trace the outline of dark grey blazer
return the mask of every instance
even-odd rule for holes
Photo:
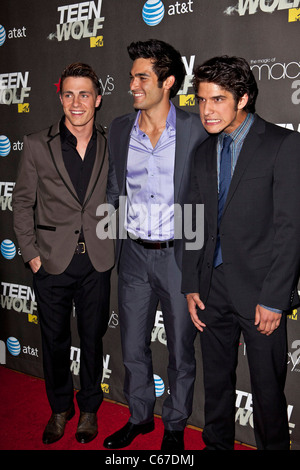
[[[207,134],[202,125],[199,116],[193,113],[189,113],[181,109],[176,107],[176,144],[175,159],[174,182],[174,203],[180,205],[185,204],[190,183],[190,171],[192,158],[198,146],[207,138]],[[130,135],[134,123],[136,118],[136,113],[132,113],[116,118],[112,123],[109,130],[108,143],[111,168],[114,168],[115,176],[115,185],[114,192],[122,196],[126,196],[126,173]],[[182,259],[182,239],[175,239],[175,253],[177,264],[181,269]],[[122,240],[118,236],[116,252],[117,260],[118,261],[122,245]],[[124,214],[120,212],[120,218],[119,223],[122,228],[124,225]],[[178,219],[175,223],[181,223],[181,216]]]
[[[96,216],[97,207],[101,204],[106,202],[106,192],[108,172],[108,163],[107,140],[101,127],[97,125],[97,150],[95,162],[83,206],[79,202],[63,160],[59,130],[59,122],[49,128],[37,133],[24,137],[24,143],[16,183],[13,194],[13,212],[14,228],[24,261],[27,262],[37,256],[41,257],[42,264],[47,272],[53,274],[58,274],[64,271],[70,262],[74,254],[80,230],[83,226],[85,240],[90,259],[96,270],[105,271],[111,268],[114,263],[114,251],[113,240],[109,239],[101,240],[97,237],[96,228],[101,217]]]
[[[292,132],[267,122],[257,116],[245,140],[235,168],[220,226],[220,232],[224,270],[229,294],[238,312],[244,316],[253,318],[257,303],[270,307],[286,310],[299,303],[297,288],[300,266],[300,133]],[[217,232],[217,209],[218,205],[216,148],[217,136],[211,136],[199,148],[193,164],[191,186],[191,198],[194,204],[204,204],[205,220],[205,239],[203,248],[196,252],[185,250],[183,260],[183,277],[182,288],[183,292],[198,292],[204,304],[209,294]]]

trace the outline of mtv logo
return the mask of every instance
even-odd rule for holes
[[[194,106],[195,104],[195,95],[191,94],[187,95],[179,95],[179,106]]]
[[[109,391],[109,385],[107,384],[102,383],[101,386],[103,393],[107,393],[108,395]]]
[[[293,320],[297,320],[297,313],[298,313],[297,309],[293,309],[292,313],[289,315],[288,316],[289,319]]]
[[[300,21],[300,8],[291,8],[293,9],[289,9],[288,18],[288,22],[293,22]]]
[[[92,48],[99,47],[103,47],[103,36],[99,36],[95,37],[91,37],[90,40],[90,47]]]
[[[22,104],[18,104],[18,113],[28,113],[30,112],[30,108],[29,103],[24,103]]]
[[[37,315],[32,314],[28,314],[28,322],[35,323],[33,324],[38,324],[38,319]]]

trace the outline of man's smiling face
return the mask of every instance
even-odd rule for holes
[[[160,104],[163,99],[164,95],[163,87],[160,87],[158,83],[158,78],[153,69],[153,64],[151,59],[138,58],[134,62],[131,70],[130,79],[130,87],[134,100],[134,105],[135,109],[145,110],[149,110]]]
[[[101,96],[96,93],[92,80],[86,77],[67,77],[63,82],[63,87],[60,98],[65,115],[65,122],[67,127],[71,130],[70,128],[82,127],[91,123],[94,118],[95,110],[100,104],[101,100]]]

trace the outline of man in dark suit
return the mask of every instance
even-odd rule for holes
[[[196,330],[189,317],[185,300],[180,290],[181,284],[182,240],[175,237],[182,229],[181,214],[174,209],[185,200],[189,183],[190,163],[195,149],[206,136],[198,116],[176,108],[169,100],[178,92],[185,74],[180,54],[171,46],[159,40],[133,43],[128,48],[130,57],[133,61],[130,86],[135,108],[138,112],[120,117],[113,121],[109,134],[109,152],[115,171],[119,195],[127,197],[125,208],[120,216],[120,235],[117,245],[117,260],[119,271],[119,313],[125,374],[124,394],[129,404],[131,416],[128,423],[120,430],[105,439],[104,446],[108,448],[120,448],[128,446],[137,435],[154,430],[153,413],[155,402],[155,394],[150,344],[158,300],[161,305],[166,333],[169,356],[168,373],[170,392],[163,405],[162,416],[165,428],[161,450],[180,450],[184,448],[184,430],[187,419],[191,412],[195,371],[194,342]]]
[[[203,436],[207,449],[233,449],[235,424],[235,382],[239,339],[242,332],[246,345],[251,379],[255,436],[258,450],[289,449],[289,433],[284,388],[287,358],[286,329],[286,311],[298,303],[297,285],[300,262],[300,152],[300,137],[298,133],[288,131],[265,121],[255,114],[255,103],[258,91],[254,77],[245,59],[224,56],[211,59],[195,70],[194,83],[199,102],[200,117],[205,128],[211,135],[199,148],[193,163],[190,198],[193,205],[204,204],[204,246],[196,251],[184,250],[182,291],[187,294],[187,301],[192,320],[200,332],[203,361],[205,396],[205,424]],[[229,139],[229,149],[225,144]]]
[[[102,338],[108,325],[110,286],[110,272],[115,260],[113,242],[109,237],[100,241],[96,234],[96,226],[100,219],[96,215],[97,207],[106,201],[108,170],[107,142],[103,129],[95,123],[95,111],[101,103],[101,93],[98,76],[87,64],[75,63],[67,67],[61,76],[60,95],[64,115],[60,122],[41,132],[24,137],[24,146],[13,196],[14,228],[24,261],[29,264],[34,274],[33,283],[37,299],[42,338],[45,383],[52,414],[43,434],[43,443],[50,444],[63,436],[66,423],[74,414],[72,375],[70,369],[70,316],[74,302],[76,312],[81,351],[80,364],[80,390],[77,395],[80,414],[76,437],[79,442],[84,443],[93,439],[97,433],[97,411],[103,399],[101,384],[103,367]]]

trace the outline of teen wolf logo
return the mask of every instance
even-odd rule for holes
[[[28,87],[29,76],[29,72],[27,71],[24,73],[21,72],[3,73],[0,74],[0,104],[10,105],[13,104],[18,104],[27,106],[29,105],[24,103],[25,98],[29,97],[29,92],[31,91],[31,87]]]
[[[103,37],[99,36],[98,31],[103,28],[104,17],[101,17],[102,0],[98,0],[97,5],[95,1],[84,2],[56,7],[59,14],[59,22],[56,26],[56,33],[50,34],[49,39],[56,37],[58,41],[67,41],[71,38],[77,40],[84,38],[93,38],[97,37],[97,41],[93,42],[91,47],[99,47],[103,45]]]
[[[265,13],[272,13],[276,10],[285,10],[296,9],[300,7],[300,0],[239,0],[237,6],[230,6],[223,12],[227,15],[232,15],[236,10],[240,16],[244,16],[248,12],[249,14],[253,14],[257,13],[259,9]]]

